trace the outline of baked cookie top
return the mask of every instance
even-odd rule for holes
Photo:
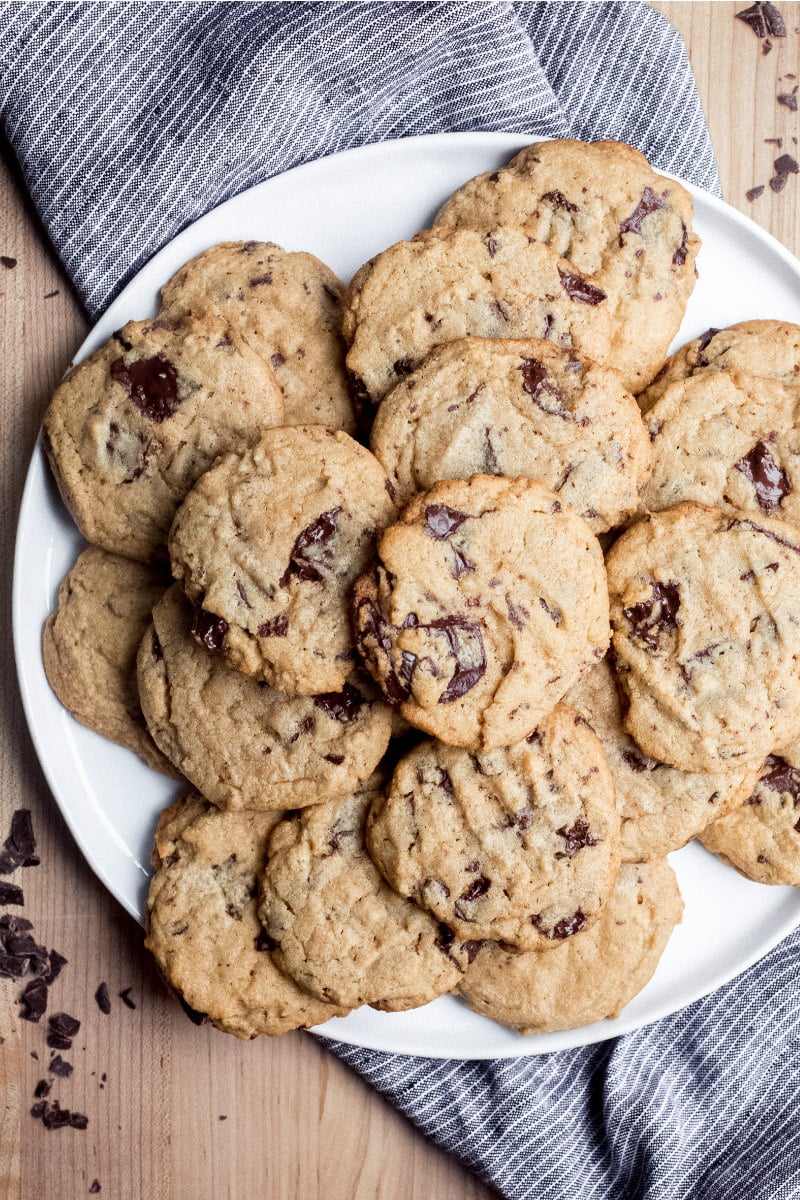
[[[366,811],[380,787],[376,778],[353,793],[328,801],[280,823],[271,838],[267,863],[261,878],[260,918],[269,937],[278,945],[274,952],[281,969],[312,995],[351,1008],[365,1003],[390,1012],[419,1006],[455,988],[472,949],[458,945],[451,930],[388,887],[363,846]]]
[[[615,365],[606,295],[548,247],[531,240],[523,229],[497,226],[490,233],[468,229],[435,228],[418,234],[410,241],[396,243],[362,266],[350,283],[343,301],[343,333],[350,348],[346,360],[360,398],[377,405],[391,388],[421,362],[433,347],[472,335],[487,338],[545,338],[601,363]]]
[[[761,762],[769,751],[789,743],[800,734],[800,530],[775,519],[686,503],[640,521],[615,542],[606,559],[615,653],[621,681],[631,702],[624,724],[641,748],[652,757],[687,771],[718,771]]]
[[[81,724],[138,754],[148,766],[179,779],[181,775],[150,737],[140,707],[136,676],[136,657],[139,644],[149,623],[152,609],[164,593],[167,581],[159,570],[109,553],[95,546],[84,550],[60,584],[57,607],[45,624],[41,643],[46,677],[59,700]]]
[[[681,921],[683,906],[675,874],[664,859],[640,864],[623,863],[611,898],[593,927],[550,950],[513,954],[494,944],[485,946],[465,974],[459,989],[470,1009],[528,1035],[578,1027],[617,1016],[651,979],[675,925]]]
[[[154,857],[155,873],[150,883],[146,942],[167,982],[199,1016],[207,1016],[217,1028],[241,1038],[252,1038],[260,1034],[277,1035],[294,1028],[312,1026],[344,1013],[344,1009],[314,999],[283,975],[276,966],[257,917],[257,876],[265,857],[268,838],[281,813],[223,812],[195,794],[180,800],[162,813],[156,833]]]
[[[264,679],[278,690],[305,695],[342,691],[354,664],[347,603],[350,586],[371,558],[377,533],[396,516],[383,469],[371,453],[344,433],[317,426],[270,429],[250,451],[225,456],[197,482],[177,514],[168,540],[173,571],[197,609],[195,635],[236,669]]]
[[[800,386],[800,326],[777,320],[751,320],[720,329],[710,328],[698,337],[688,342],[669,358],[653,382],[638,399],[645,413],[673,383],[702,374],[731,370],[775,380],[788,386]]]
[[[504,225],[522,226],[528,235],[551,248],[606,293],[613,322],[616,363],[633,392],[641,391],[661,367],[669,345],[678,329],[695,282],[695,259],[701,243],[692,230],[692,197],[679,183],[658,174],[639,151],[622,143],[607,140],[591,143],[565,139],[535,143],[517,154],[507,166],[468,181],[443,206],[436,218],[436,226],[465,227],[486,231]]]
[[[240,332],[244,339],[271,367],[284,396],[287,425],[317,423],[353,432],[354,422],[344,366],[344,347],[340,335],[342,283],[326,265],[308,252],[288,252],[272,242],[225,242],[211,247],[184,265],[162,289],[162,311],[169,314],[218,314]]]
[[[282,809],[303,807],[350,790],[372,774],[388,745],[392,724],[391,708],[377,698],[373,684],[352,675],[341,692],[314,696],[291,696],[274,690],[268,684],[233,670],[192,636],[193,611],[176,583],[153,609],[153,623],[142,642],[138,658],[139,694],[151,734],[164,753],[209,800],[226,809]]]
[[[653,473],[641,497],[644,509],[658,512],[683,501],[695,501],[724,508],[731,508],[800,523],[800,441],[796,432],[800,423],[800,388],[791,388],[773,380],[731,370],[706,372],[673,384],[644,417],[653,447]]]
[[[800,741],[795,741],[776,754],[768,755],[758,781],[746,802],[734,812],[715,821],[704,830],[700,839],[707,848],[748,878],[761,883],[800,886]]]
[[[164,318],[129,323],[75,369],[57,389],[44,416],[43,439],[62,497],[86,540],[126,557],[147,561],[164,556],[164,546],[175,511],[195,481],[221,453],[254,443],[267,426],[283,423],[284,401],[270,367],[227,322],[212,316],[178,321]]]
[[[475,475],[468,481],[444,481],[410,502],[397,524],[384,531],[378,542],[378,566],[358,580],[353,590],[353,619],[357,648],[385,695],[411,724],[451,744],[486,750],[516,743],[532,731],[589,664],[604,655],[609,636],[606,582],[601,550],[590,530],[552,491],[536,481]]]
[[[692,839],[710,823],[742,804],[756,781],[759,769],[757,764],[716,772],[684,772],[650,758],[636,744],[623,727],[623,713],[627,702],[607,658],[589,671],[566,695],[565,702],[574,708],[588,721],[600,740],[613,778],[621,824],[621,846],[623,861],[642,862],[663,857]]]
[[[467,479],[477,473],[537,479],[555,491],[597,534],[621,523],[634,512],[649,473],[650,447],[637,405],[615,371],[595,365],[548,341],[536,339],[506,340],[467,338],[435,348],[420,366],[394,388],[379,407],[371,435],[371,449],[387,471],[399,506],[442,479]]]
[[[507,748],[477,754],[428,740],[405,756],[395,769],[390,788],[373,801],[367,823],[367,847],[391,887],[422,906],[455,931],[460,940],[499,941],[520,951],[549,947],[592,925],[612,891],[619,865],[619,825],[613,783],[599,740],[577,711],[559,704],[527,740]]]

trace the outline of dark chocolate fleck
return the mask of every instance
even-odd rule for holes
[[[765,441],[759,441],[748,454],[743,457],[735,466],[749,481],[753,486],[758,504],[762,511],[767,514],[775,511],[780,505],[783,498],[791,492],[791,484],[786,473],[773,458]]]
[[[644,772],[647,768],[647,764],[642,755],[633,747],[622,750],[621,755],[624,761],[630,769],[638,773]]]
[[[258,629],[258,635],[261,637],[283,637],[287,635],[288,629],[288,618],[283,615],[279,615],[261,624]]]
[[[487,240],[487,247],[489,255],[493,259],[496,253],[497,247],[497,243],[495,239],[490,235],[488,235]]]
[[[34,978],[26,986],[20,998],[21,1007],[20,1018],[37,1024],[47,1008],[47,986],[42,978]]]
[[[329,762],[334,765],[341,765],[344,761],[344,756],[337,754],[327,754],[322,756],[324,760]]]
[[[517,629],[522,629],[530,616],[530,612],[521,605],[516,605],[512,600],[510,595],[506,594],[505,598],[510,622]]]
[[[563,616],[558,608],[548,603],[543,597],[539,597],[539,601],[541,606],[557,627],[562,623]]]
[[[592,306],[596,306],[607,298],[607,294],[601,289],[590,283],[580,275],[566,272],[559,266],[558,271],[562,285],[572,301]]]
[[[284,365],[286,360],[283,354],[277,352],[271,355],[270,363],[274,371]]]
[[[672,261],[674,265],[684,265],[687,257],[688,247],[688,232],[685,225],[682,221],[682,239],[680,244],[676,249],[673,255]]]
[[[266,272],[261,275],[253,277],[249,281],[249,286],[253,287],[272,284],[273,280],[272,274],[270,272]]]
[[[314,705],[329,716],[343,724],[347,724],[357,719],[360,710],[367,701],[361,692],[349,683],[345,683],[341,693],[330,693],[317,695],[314,699]]]
[[[114,361],[109,368],[111,379],[121,384],[134,404],[154,423],[160,423],[174,414],[180,404],[177,385],[178,375],[174,366],[159,354],[150,358],[137,360],[127,363],[121,358]]]
[[[240,580],[237,580],[237,591],[241,599],[248,609],[252,609],[252,606],[249,600],[246,590]]]

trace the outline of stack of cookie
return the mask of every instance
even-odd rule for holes
[[[319,260],[263,243],[222,244],[198,256],[165,286],[158,318],[129,324],[63,382],[45,415],[45,444],[64,499],[90,546],[66,578],[44,636],[45,669],[60,699],[84,722],[196,789],[163,812],[156,835],[147,945],[187,1008],[242,1038],[316,1024],[364,1004],[401,1011],[457,990],[475,1010],[525,1033],[567,1028],[615,1015],[650,978],[683,906],[666,854],[696,836],[753,878],[799,883],[800,707],[800,624],[793,605],[800,578],[800,528],[793,530],[794,410],[800,373],[800,330],[768,321],[712,332],[664,362],[696,277],[690,196],[626,145],[564,141],[532,145],[503,169],[470,181],[444,205],[433,228],[386,250],[358,271],[347,291]]]

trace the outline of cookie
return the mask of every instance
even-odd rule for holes
[[[118,744],[134,751],[149,767],[179,779],[180,773],[162,753],[150,736],[140,707],[136,676],[136,654],[154,605],[161,599],[166,585],[163,575],[155,569],[91,546],[83,552],[60,584],[57,609],[50,615],[43,630],[42,649],[45,672],[55,695],[80,723]]]
[[[276,967],[257,917],[257,875],[264,861],[269,834],[281,816],[277,813],[223,813],[196,793],[177,802],[162,813],[156,832],[153,875],[148,894],[146,947],[151,951],[167,983],[180,995],[198,1022],[206,1016],[217,1029],[248,1039],[263,1034],[274,1036],[295,1028],[313,1026],[345,1012],[340,1008],[312,998],[286,978]]]
[[[524,951],[553,946],[593,924],[611,893],[619,866],[619,826],[613,782],[599,740],[577,711],[559,704],[527,741],[478,755],[428,740],[404,757],[395,769],[389,790],[372,801],[366,835],[368,851],[391,886],[449,926],[460,940],[497,941]]]
[[[653,472],[642,496],[643,508],[658,512],[683,501],[694,501],[800,523],[800,391],[772,380],[744,374],[733,369],[702,373],[673,384],[647,414],[645,420],[653,447]]]
[[[340,301],[344,285],[324,263],[306,252],[288,252],[271,242],[226,242],[211,247],[184,265],[162,290],[163,311],[172,314],[218,314],[238,330],[248,345],[270,364],[285,399],[286,424],[321,424],[353,433],[354,421],[344,366],[344,348],[340,333]]]
[[[224,809],[296,809],[348,791],[371,775],[388,746],[392,724],[391,708],[376,697],[374,686],[353,675],[340,692],[314,696],[289,696],[231,668],[191,636],[193,611],[176,583],[153,610],[153,624],[142,641],[138,659],[139,692],[145,719],[158,746],[206,798]]]
[[[795,741],[779,753],[768,755],[757,783],[745,804],[732,813],[717,820],[705,829],[700,839],[707,848],[746,877],[759,883],[800,886],[800,741]]]
[[[685,771],[721,771],[761,762],[768,753],[800,736],[800,530],[781,521],[686,503],[640,521],[620,537],[606,557],[614,646],[620,679],[631,702],[624,726],[647,755]]]
[[[471,228],[484,231],[505,225],[523,226],[527,234],[552,249],[606,294],[613,330],[614,365],[621,371],[631,391],[640,392],[655,376],[679,327],[696,278],[695,259],[701,243],[691,229],[693,210],[691,195],[678,183],[656,173],[641,153],[623,143],[608,141],[590,143],[566,139],[535,143],[516,155],[506,167],[471,179],[448,200],[436,217],[436,226]]]
[[[623,863],[612,897],[592,928],[546,952],[510,953],[497,945],[486,945],[468,969],[460,985],[461,994],[471,1009],[527,1035],[581,1027],[608,1018],[615,1018],[652,978],[673,929],[682,918],[683,904],[675,875],[665,859],[639,864]]]
[[[222,458],[196,485],[178,511],[169,539],[173,571],[198,610],[194,632],[208,648],[220,652],[232,667],[263,679],[280,691],[305,695],[342,691],[354,664],[347,602],[351,584],[372,557],[376,535],[396,515],[383,469],[374,457],[345,433],[309,426],[269,430],[254,449]]]
[[[355,583],[352,601],[356,644],[365,663],[386,696],[411,724],[449,744],[487,750],[518,742],[530,733],[590,664],[604,655],[609,635],[606,582],[601,550],[589,527],[538,481],[475,475],[471,480],[441,482],[409,503],[398,523],[385,530],[378,542],[378,565]]]
[[[741,805],[750,793],[758,775],[758,765],[711,773],[680,771],[645,755],[626,732],[623,725],[624,693],[617,683],[610,662],[606,659],[595,667],[566,694],[565,702],[575,708],[589,723],[600,740],[613,778],[621,824],[621,848],[623,861],[642,862],[662,857],[684,845],[711,823]]]
[[[279,967],[314,997],[350,1008],[366,1004],[388,1011],[399,1011],[419,1006],[455,988],[472,950],[458,945],[451,930],[390,889],[366,852],[363,835],[366,812],[380,785],[377,778],[352,793],[311,808],[279,824],[271,838],[267,863],[261,878],[260,916],[268,937],[277,944],[274,954]]]
[[[730,370],[775,380],[787,386],[800,387],[800,326],[778,320],[751,320],[722,329],[711,328],[682,347],[670,357],[654,381],[638,399],[643,411],[647,412],[673,383],[698,375]]]
[[[616,365],[606,294],[581,276],[576,269],[546,246],[533,242],[522,229],[510,226],[482,232],[469,229],[433,229],[390,247],[359,269],[343,300],[343,333],[349,346],[346,365],[354,378],[354,390],[362,402],[375,405],[436,346],[472,335],[487,338],[545,338],[609,367]]]
[[[468,479],[476,473],[537,479],[552,489],[598,533],[620,524],[636,510],[640,492],[649,474],[650,448],[637,406],[615,371],[594,365],[545,340],[501,340],[469,338],[435,348],[421,366],[397,384],[378,409],[371,437],[371,449],[387,471],[399,506],[442,479]]]

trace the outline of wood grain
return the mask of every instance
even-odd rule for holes
[[[86,1196],[95,1177],[113,1200],[252,1200],[405,1200],[409,1197],[479,1200],[490,1193],[455,1163],[432,1147],[374,1093],[306,1034],[242,1044],[207,1029],[195,1029],[165,994],[141,948],[141,934],[87,869],[49,795],[27,733],[16,686],[8,619],[0,631],[0,838],[17,806],[32,808],[43,865],[18,873],[36,935],[71,960],[51,992],[51,1008],[73,1013],[84,1022],[68,1058],[76,1067],[71,1080],[57,1080],[50,1096],[90,1116],[89,1129],[47,1132],[27,1114],[37,1080],[46,1076],[45,1028],[17,1020],[17,986],[0,979],[0,983],[0,1200],[71,1200]],[[745,200],[746,189],[769,180],[775,150],[762,139],[782,135],[785,150],[796,154],[797,115],[777,105],[775,96],[794,85],[788,73],[800,74],[800,3],[782,5],[790,35],[765,57],[754,34],[733,16],[739,4],[661,3],[655,5],[685,36],[704,103],[727,199],[767,228],[796,253],[800,250],[800,181],[792,176],[781,194],[767,190],[753,205]],[[3,557],[2,600],[9,614],[15,519],[28,459],[47,398],[85,332],[85,321],[29,205],[8,166],[0,173],[0,254],[18,259],[13,271],[0,267],[0,320],[2,331],[0,410],[0,529]],[[111,1015],[102,1016],[92,997],[101,980],[107,980],[113,1003]],[[116,994],[128,986],[137,1009],[127,1009]]]

